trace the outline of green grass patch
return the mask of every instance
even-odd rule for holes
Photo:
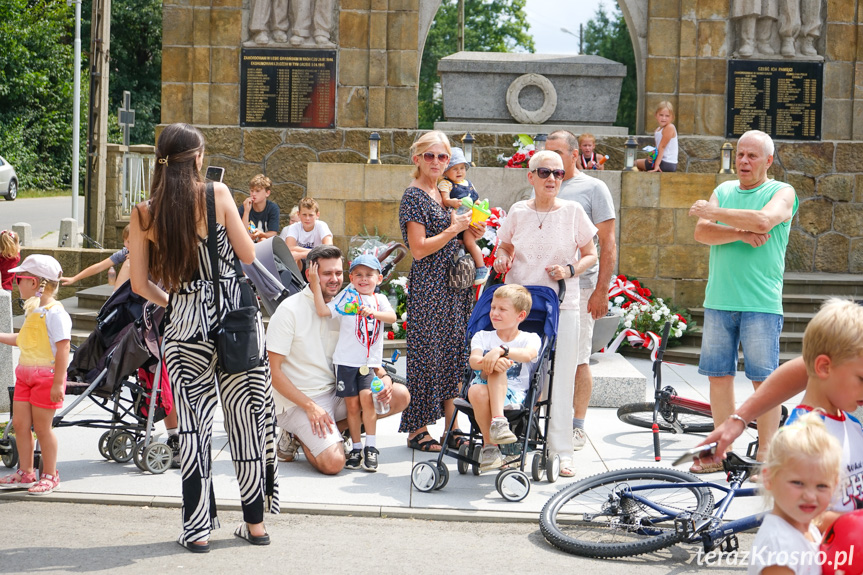
[[[43,198],[54,197],[71,196],[72,194],[71,189],[61,189],[57,188],[45,189],[22,189],[24,188],[18,190],[18,198],[24,199],[25,198]],[[79,195],[83,196],[83,194],[79,192]]]

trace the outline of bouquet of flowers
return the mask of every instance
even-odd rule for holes
[[[391,304],[396,313],[397,321],[391,325],[390,329],[386,333],[386,338],[390,340],[406,338],[407,324],[407,315],[406,304],[408,289],[408,276],[399,276],[386,283],[381,286],[381,292],[387,294]]]
[[[499,241],[498,242],[497,233],[506,216],[506,211],[499,207],[491,208],[491,215],[486,221],[486,231],[484,235],[477,240],[477,244],[480,248],[486,267],[490,268],[493,266]]]
[[[641,285],[637,279],[620,275],[613,279],[609,292],[610,303],[613,310],[623,317],[612,343],[606,350],[613,353],[620,344],[653,349],[654,357],[659,345],[660,335],[666,321],[671,323],[668,345],[677,344],[684,334],[693,329],[695,325],[687,311],[676,307],[670,300],[655,297],[649,289]]]
[[[513,145],[517,150],[512,156],[506,157],[501,153],[497,159],[508,168],[527,168],[529,160],[535,154],[535,148],[533,138],[525,134],[519,134]]]

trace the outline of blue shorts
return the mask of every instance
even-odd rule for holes
[[[737,374],[738,348],[742,343],[746,378],[756,382],[763,382],[779,365],[779,339],[783,324],[783,316],[778,314],[755,312],[739,312],[705,309],[701,353],[698,372],[709,377],[722,377]]]
[[[504,405],[522,405],[526,396],[526,392],[521,390],[517,390],[507,386],[507,393]],[[487,385],[488,381],[481,377],[481,371],[474,370],[475,376],[470,385]]]

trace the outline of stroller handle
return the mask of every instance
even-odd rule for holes
[[[493,266],[492,268],[487,281],[486,286],[494,285],[501,282],[501,276]],[[558,286],[558,298],[559,304],[562,304],[565,297],[566,291],[566,285],[565,280],[561,279],[557,280]]]

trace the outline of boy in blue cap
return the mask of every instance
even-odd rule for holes
[[[380,261],[373,254],[362,254],[351,262],[349,272],[350,285],[327,304],[324,299],[318,275],[317,263],[311,263],[308,272],[310,288],[314,296],[317,313],[321,317],[336,317],[340,324],[339,340],[332,358],[337,380],[336,396],[344,398],[347,414],[348,427],[351,437],[352,449],[346,460],[345,468],[353,469],[362,468],[373,473],[377,470],[379,453],[376,447],[376,416],[372,397],[371,384],[375,376],[375,368],[381,368],[383,352],[383,323],[395,323],[397,317],[385,295],[375,293],[375,289],[383,280]],[[366,429],[366,445],[363,450],[361,438],[361,423]]]
[[[469,167],[463,152],[460,148],[453,147],[450,161],[444,173],[444,177],[438,184],[438,189],[444,206],[457,209],[462,205],[462,199],[469,196],[473,202],[477,202],[479,198],[478,194],[471,182],[466,179],[466,174]],[[457,237],[463,244],[467,252],[471,255],[476,267],[475,285],[483,285],[487,279],[489,271],[485,264],[482,252],[475,239],[472,235],[461,232]]]

